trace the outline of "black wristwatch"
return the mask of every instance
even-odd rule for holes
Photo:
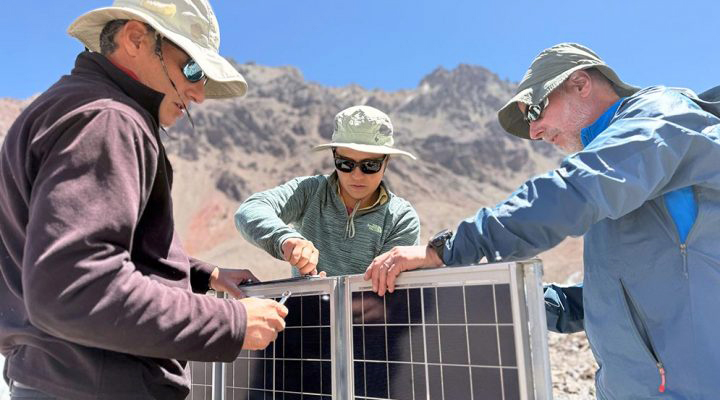
[[[443,255],[445,247],[445,243],[452,238],[453,232],[447,229],[445,229],[435,234],[428,242],[428,247],[432,248],[438,255],[441,261],[443,260]]]

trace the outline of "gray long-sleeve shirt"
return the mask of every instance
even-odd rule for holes
[[[338,178],[334,173],[328,176],[322,175],[297,178],[275,188],[252,195],[240,206],[235,215],[236,226],[244,238],[279,259],[283,259],[281,245],[288,238],[297,237],[311,241],[319,251],[318,271],[324,271],[330,276],[363,273],[375,257],[397,246],[419,244],[420,223],[417,214],[410,203],[387,190],[388,201],[366,210],[359,210],[351,221],[345,206],[338,192]],[[354,223],[355,233],[353,237],[347,236],[348,223]]]

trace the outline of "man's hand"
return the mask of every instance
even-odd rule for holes
[[[394,291],[396,278],[401,272],[421,268],[439,267],[443,265],[442,261],[434,250],[427,246],[399,246],[375,258],[366,271],[364,275],[365,280],[372,280],[373,291],[380,296],[384,295],[386,290],[391,293]]]
[[[225,292],[236,298],[244,298],[245,296],[242,290],[238,288],[238,285],[251,281],[254,282],[260,282],[249,270],[241,269],[227,269],[216,267],[211,274],[210,283],[210,287],[215,290]]]
[[[239,300],[244,305],[246,312],[246,327],[243,345],[243,350],[261,350],[265,348],[273,341],[277,338],[278,332],[284,330],[285,326],[285,318],[288,313],[288,309],[274,300],[249,297]]]
[[[284,241],[281,246],[285,260],[289,262],[294,267],[298,269],[301,275],[317,275],[317,265],[319,258],[319,252],[315,247],[312,242],[301,238],[289,238]]]

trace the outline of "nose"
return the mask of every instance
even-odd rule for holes
[[[362,179],[364,177],[364,173],[360,170],[360,166],[358,164],[351,172],[351,177],[356,180]]]
[[[541,136],[543,131],[539,126],[538,122],[536,121],[532,121],[530,122],[529,123],[529,137],[533,140],[537,140],[541,139]]]

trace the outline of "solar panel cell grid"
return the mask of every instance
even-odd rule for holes
[[[285,304],[289,310],[285,330],[279,334],[275,342],[262,351],[242,351],[234,362],[226,366],[226,396],[228,400],[277,399],[309,399],[330,400],[332,388],[330,313],[329,297],[325,295],[293,295]]]
[[[189,400],[212,400],[212,364],[208,363],[191,363],[190,366],[191,380],[193,383],[189,394],[187,398]]]
[[[519,388],[510,289],[508,284],[453,286],[400,289],[382,298],[369,291],[353,292],[351,296],[353,313],[352,338],[353,342],[354,394],[356,399],[426,399],[429,392],[431,399],[484,399],[495,398],[509,400],[519,398]]]

